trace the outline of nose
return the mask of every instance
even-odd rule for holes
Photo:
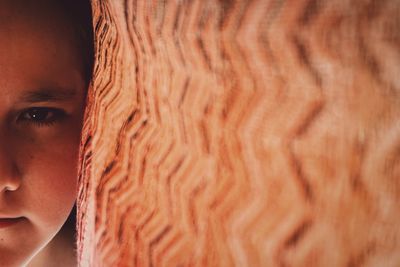
[[[19,188],[21,184],[21,180],[20,178],[16,176],[9,175],[5,174],[7,173],[1,172],[0,183],[0,192],[11,191],[15,191]],[[2,167],[1,167],[2,169],[4,168]]]
[[[16,177],[12,177],[5,179],[1,178],[0,185],[0,192],[11,191],[15,191],[19,188],[21,183],[20,184],[20,179],[19,179]]]
[[[0,143],[0,192],[11,191],[16,191],[20,187],[21,183],[21,178],[17,167],[11,155],[12,154],[9,147],[4,146],[4,139]]]

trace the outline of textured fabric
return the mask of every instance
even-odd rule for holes
[[[176,1],[93,0],[96,47],[95,77],[90,91],[83,135],[78,206],[78,250],[80,266],[400,266],[400,261],[400,179],[400,78],[400,1],[334,0],[253,0],[222,1],[210,0]]]

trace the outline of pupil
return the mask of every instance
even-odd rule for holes
[[[48,111],[39,109],[35,109],[30,112],[30,116],[32,119],[39,120],[45,120],[47,116],[47,112]]]

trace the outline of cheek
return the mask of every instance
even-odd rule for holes
[[[68,215],[76,198],[77,180],[77,168],[79,137],[79,133],[67,132],[65,130],[63,134],[58,134],[57,137],[50,138],[45,141],[42,140],[33,142],[29,147],[31,157],[29,157],[29,163],[26,164],[25,175],[25,189],[30,191],[25,195],[30,196],[29,202],[31,206],[29,208],[32,213],[33,217],[43,225],[54,229],[55,226],[60,227]]]

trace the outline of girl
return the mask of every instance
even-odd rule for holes
[[[74,216],[73,209],[76,195],[77,167],[81,127],[87,89],[92,69],[92,31],[90,3],[82,0],[0,0],[0,236],[0,266],[68,266],[75,265],[73,251],[75,242],[73,233],[66,228],[60,231],[69,215]],[[59,251],[72,251],[63,254]]]

